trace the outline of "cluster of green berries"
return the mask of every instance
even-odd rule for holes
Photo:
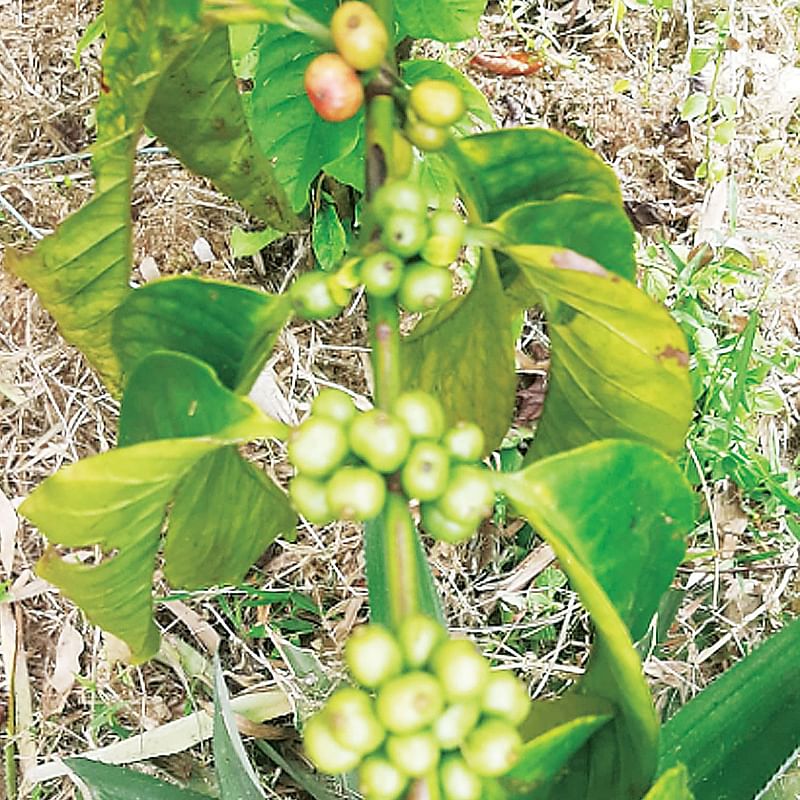
[[[334,389],[325,389],[313,400],[310,416],[291,433],[287,445],[289,459],[299,473],[290,482],[289,492],[295,508],[312,523],[322,525],[336,519],[368,520],[380,514],[386,500],[388,479],[397,483],[408,498],[420,501],[423,527],[434,537],[452,543],[463,541],[471,536],[482,519],[492,512],[495,497],[491,473],[479,463],[485,444],[482,430],[472,423],[460,423],[447,430],[443,408],[433,396],[421,390],[401,393],[390,412],[376,409],[359,413],[348,394]]]
[[[530,701],[524,685],[509,672],[491,670],[488,662],[469,640],[448,638],[445,629],[426,616],[412,616],[400,625],[396,637],[381,625],[372,624],[356,629],[345,646],[345,660],[356,687],[339,688],[304,729],[305,750],[312,762],[322,771],[334,775],[358,770],[359,790],[367,800],[394,800],[403,796],[414,779],[438,780],[444,800],[481,800],[484,778],[500,777],[517,762],[522,744],[517,728],[529,713]]]
[[[380,226],[380,250],[364,257],[347,260],[338,272],[331,274],[315,271],[302,275],[291,287],[290,296],[298,313],[306,319],[325,319],[338,313],[349,300],[351,289],[362,283],[369,296],[380,298],[394,298],[408,312],[427,312],[438,308],[452,296],[453,280],[449,267],[457,258],[465,240],[466,225],[462,217],[453,210],[436,210],[429,213],[426,197],[416,185],[406,180],[394,180],[381,187],[374,197],[372,210]]]
[[[381,227],[381,243],[384,249],[365,258],[358,267],[358,275],[368,294],[380,298],[396,297],[399,304],[409,312],[425,312],[437,308],[452,296],[452,275],[448,268],[457,258],[465,240],[465,221],[453,210],[436,210],[429,214],[425,194],[415,185],[407,180],[388,182],[375,194],[372,210]]]

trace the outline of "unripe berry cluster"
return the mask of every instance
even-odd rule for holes
[[[368,520],[378,515],[385,504],[388,478],[399,484],[408,498],[420,500],[423,526],[436,538],[453,543],[462,541],[472,535],[481,519],[490,514],[495,500],[491,474],[478,463],[484,448],[484,438],[479,426],[463,422],[446,430],[444,412],[437,400],[423,391],[411,391],[401,394],[389,412],[376,409],[358,413],[350,397],[336,389],[325,389],[313,400],[310,416],[289,436],[288,457],[299,472],[288,487],[295,508],[313,524],[325,524],[335,519]]]
[[[385,26],[368,3],[351,0],[338,7],[331,19],[330,30],[337,53],[325,53],[315,58],[308,67],[305,74],[305,89],[310,101],[317,112],[323,119],[334,122],[341,122],[354,116],[364,102],[364,90],[358,72],[368,72],[380,66],[387,51],[389,39]]]
[[[456,212],[448,210],[438,210],[429,214],[425,196],[416,185],[408,181],[394,181],[384,185],[376,194],[371,208],[381,227],[381,242],[385,249],[364,259],[359,268],[359,277],[368,294],[381,298],[396,297],[401,306],[410,312],[423,312],[431,310],[446,302],[452,295],[452,276],[447,267],[457,259],[465,238],[465,222]]]
[[[419,615],[404,620],[395,636],[380,625],[372,624],[356,629],[346,644],[345,657],[350,675],[357,686],[338,689],[306,726],[304,736],[306,753],[320,770],[334,775],[358,769],[359,789],[367,800],[394,800],[402,796],[414,779],[438,780],[444,800],[479,800],[482,796],[482,779],[502,776],[516,763],[522,743],[516,727],[526,718],[531,704],[525,687],[512,673],[492,671],[488,662],[468,640],[448,638],[445,630],[430,618]]]

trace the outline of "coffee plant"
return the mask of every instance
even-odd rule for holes
[[[361,794],[374,800],[401,798],[748,799],[756,795],[800,744],[799,624],[790,624],[660,726],[634,644],[643,639],[684,555],[695,499],[675,462],[694,414],[687,345],[678,324],[635,285],[634,237],[613,171],[585,147],[548,129],[493,129],[485,99],[461,74],[436,61],[396,59],[414,37],[454,41],[474,35],[483,0],[375,0],[371,3],[312,0],[106,0],[106,38],[93,161],[96,195],[30,253],[9,258],[10,269],[34,288],[67,339],[78,346],[121,402],[118,447],[62,469],[35,490],[20,509],[50,540],[37,571],[81,607],[89,619],[126,642],[136,663],[159,650],[152,584],[159,553],[167,582],[183,591],[239,580],[276,536],[292,537],[299,513],[316,525],[340,518],[363,522],[371,621],[354,632],[344,651],[352,685],[341,686],[303,727],[307,756],[324,774],[356,773]],[[500,499],[548,542],[593,622],[594,645],[582,676],[559,698],[532,701],[515,676],[494,670],[469,641],[448,636],[420,532],[453,544],[470,538]],[[328,224],[312,218],[317,253],[325,249],[325,230],[339,230],[340,253],[327,267],[302,273],[282,296],[191,276],[170,277],[133,289],[131,198],[137,139],[146,125],[188,168],[206,177],[253,215],[278,232],[302,231],[317,208],[321,172],[327,186],[349,186],[356,201],[349,229],[328,202]],[[325,390],[315,398],[308,418],[294,429],[268,416],[247,397],[285,324],[295,315],[313,320],[334,318],[362,285],[367,297],[375,408],[359,412],[345,393]],[[548,396],[535,436],[518,471],[492,471],[483,460],[504,440],[515,404],[515,336],[524,312],[535,305],[545,312],[552,351]],[[240,454],[239,445],[261,438],[283,441],[296,474],[286,492]],[[243,103],[231,66],[230,28],[259,22],[253,94]],[[264,796],[239,792],[235,778],[220,780],[221,797]],[[410,335],[401,335],[401,310],[420,316]],[[452,280],[466,245],[473,263]],[[101,552],[100,560],[79,560],[64,551]]]

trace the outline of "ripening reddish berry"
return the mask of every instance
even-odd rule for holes
[[[350,66],[359,71],[375,69],[381,64],[387,52],[389,38],[385,27],[376,13],[367,3],[351,0],[342,4],[333,15],[330,26],[331,34],[337,50]]]
[[[354,69],[338,54],[327,53],[318,56],[309,64],[305,74],[305,89],[311,103],[321,118],[333,122],[342,122],[354,116],[362,105],[364,100],[364,91],[360,80]]]

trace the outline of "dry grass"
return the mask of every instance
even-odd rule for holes
[[[548,68],[533,78],[504,79],[468,72],[490,99],[500,122],[548,125],[589,143],[616,167],[630,208],[651,238],[663,230],[671,241],[690,245],[699,221],[708,219],[706,189],[692,177],[703,152],[697,130],[678,122],[675,112],[689,85],[684,56],[688,36],[700,33],[675,14],[652,77],[651,104],[644,108],[638,90],[647,72],[653,26],[644,13],[629,13],[621,42],[610,36],[607,4],[585,0],[564,5],[515,1],[516,28],[498,8],[490,8],[482,24],[482,38],[446,50],[430,45],[425,52],[463,68],[477,49],[519,47],[527,40],[548,48]],[[96,2],[0,0],[0,244],[25,248],[91,195],[90,171],[81,151],[92,141],[90,110],[97,94],[97,45],[84,56],[80,71],[71,62],[77,38],[100,7]],[[43,546],[38,534],[23,525],[16,540],[12,575],[17,591],[33,585],[34,595],[14,604],[30,674],[34,757],[38,763],[116,741],[121,734],[158,728],[209,696],[201,680],[188,667],[157,661],[135,669],[113,661],[103,637],[54,591],[32,584],[31,570]],[[746,515],[732,486],[707,487],[713,525],[695,533],[693,547],[719,546],[719,557],[688,563],[677,580],[686,593],[667,643],[668,657],[649,657],[645,665],[660,706],[674,708],[781,623],[783,612],[798,612],[797,547],[782,523],[759,530]],[[756,255],[770,289],[762,302],[762,334],[768,346],[783,342],[798,355],[800,281],[796,137],[789,132],[792,98],[780,98],[775,70],[793,66],[796,42],[791,13],[753,3],[742,11],[740,23],[750,59],[737,56],[726,78],[734,83],[752,72],[752,86],[730,158],[740,191],[736,233]],[[15,503],[62,465],[114,444],[116,406],[76,352],[64,344],[32,294],[0,269],[0,490]],[[521,670],[537,693],[557,689],[581,672],[590,632],[574,596],[562,587],[539,586],[553,558],[541,547],[525,558],[514,545],[516,529],[488,529],[462,548],[432,545],[431,562],[454,627],[470,632],[497,658]],[[297,236],[268,253],[265,264],[231,259],[227,242],[232,225],[248,223],[243,213],[158,150],[140,159],[135,196],[136,264],[149,255],[164,273],[202,269],[191,249],[198,236],[207,239],[218,259],[205,268],[210,274],[277,291],[308,258],[308,242]],[[301,592],[325,611],[317,629],[301,638],[334,671],[345,635],[367,612],[360,535],[350,526],[338,524],[319,530],[302,526],[296,544],[276,543],[247,581],[251,589]],[[319,385],[341,385],[366,400],[366,331],[360,305],[334,324],[294,324],[284,332],[271,362],[267,389],[274,412],[291,423],[301,417]],[[302,705],[306,694],[268,638],[247,637],[252,626],[282,620],[278,609],[241,607],[241,588],[198,594],[183,600],[224,638],[224,661],[234,689],[280,684]],[[762,418],[758,435],[777,460],[791,461],[798,452],[798,376],[775,373],[768,380],[785,400],[785,414]],[[71,625],[84,641],[79,680],[56,712],[50,685],[59,637]],[[189,644],[203,653],[196,629],[162,609],[158,617],[172,645]],[[158,765],[178,777],[204,776],[202,745],[187,759],[173,756]],[[281,446],[264,445],[248,453],[281,481],[289,477]],[[785,155],[775,162],[755,165],[751,155],[757,143],[778,138],[786,143]],[[718,311],[741,315],[754,307],[753,292],[742,298],[720,290]],[[39,797],[71,798],[75,792],[69,781],[51,781]],[[772,550],[778,554],[756,566],[737,567],[733,556]],[[635,90],[627,95],[612,91],[619,79],[629,79]],[[697,25],[710,11],[697,1],[692,8]],[[289,797],[293,792],[278,779],[276,792]]]

